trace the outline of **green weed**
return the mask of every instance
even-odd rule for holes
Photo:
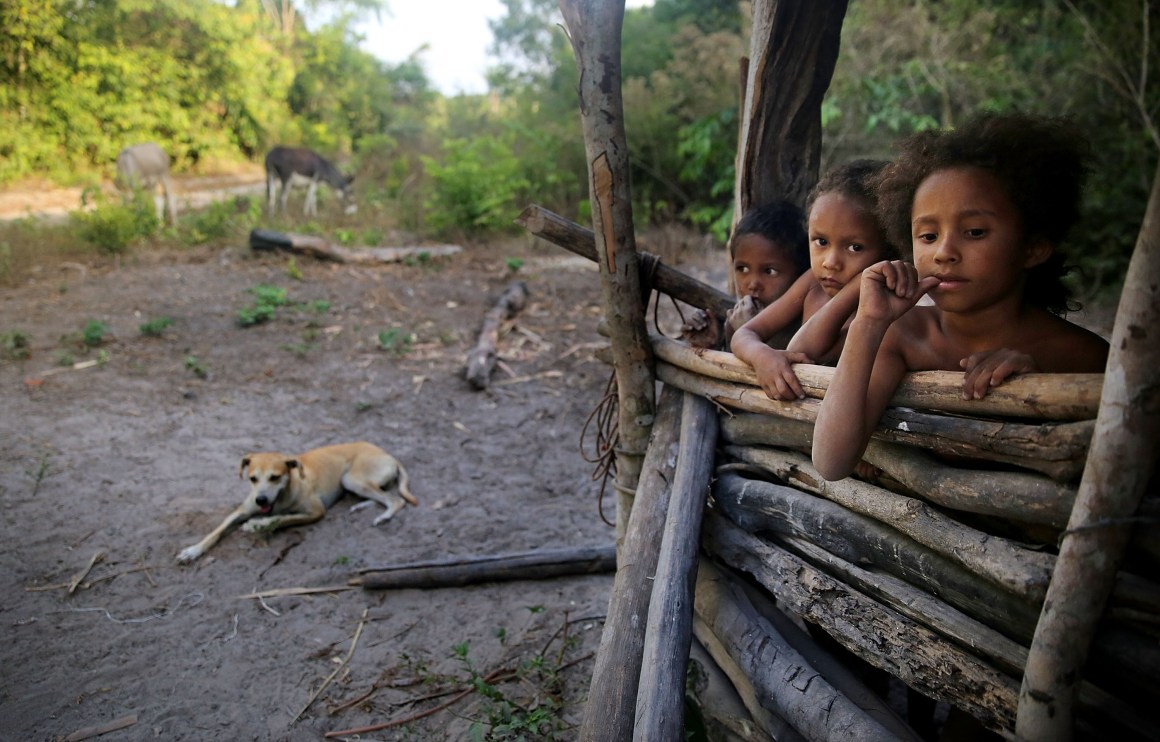
[[[142,335],[153,337],[160,337],[168,327],[172,325],[174,319],[164,316],[149,320],[139,325],[139,330]]]
[[[70,220],[81,239],[94,245],[103,252],[111,254],[124,253],[136,240],[156,234],[160,227],[152,196],[139,190],[130,201],[123,203],[105,203],[90,211],[79,211],[72,214]]]
[[[207,379],[209,375],[208,369],[193,355],[187,355],[184,360],[184,367],[198,377],[202,379]]]
[[[104,341],[105,335],[109,332],[109,328],[103,323],[94,319],[90,319],[86,324],[82,331],[82,340],[85,346],[90,347],[95,347],[100,345]]]
[[[394,354],[400,356],[405,355],[409,350],[414,338],[413,334],[406,330],[401,328],[390,328],[390,329],[379,332],[377,338],[380,349]]]
[[[287,276],[293,280],[302,281],[303,279],[303,274],[294,257],[291,257],[287,264]]]
[[[249,290],[256,298],[252,305],[238,310],[238,322],[243,328],[270,321],[277,314],[277,309],[287,303],[287,293],[285,288],[271,285],[260,284]]]
[[[520,258],[509,257],[505,259],[506,266],[511,273],[517,273],[524,264],[524,260]]]
[[[30,338],[25,332],[18,330],[14,330],[0,333],[0,351],[2,351],[4,358],[11,360],[26,360],[31,357],[31,343]]]

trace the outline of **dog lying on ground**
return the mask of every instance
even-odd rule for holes
[[[408,488],[408,475],[400,463],[392,456],[373,444],[360,442],[317,448],[296,456],[270,452],[248,454],[241,460],[240,477],[248,475],[251,490],[244,501],[201,541],[182,550],[176,557],[179,563],[193,562],[214,546],[229,529],[240,524],[243,531],[272,530],[315,522],[323,518],[327,510],[347,491],[368,500],[351,509],[363,507],[373,501],[381,504],[387,509],[374,520],[375,525],[391,518],[404,503],[419,504]],[[386,490],[397,480],[398,494]]]

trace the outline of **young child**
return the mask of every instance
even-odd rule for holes
[[[1070,309],[1069,294],[1061,279],[1066,270],[1056,248],[1077,219],[1084,178],[1085,143],[1079,133],[1061,121],[1027,115],[979,115],[956,130],[916,134],[902,143],[900,156],[878,179],[879,209],[888,232],[912,244],[914,265],[895,260],[878,263],[863,273],[856,315],[849,329],[835,375],[824,399],[814,431],[813,462],[828,481],[846,477],[858,464],[869,438],[904,373],[922,370],[964,370],[963,399],[978,399],[1012,375],[1030,372],[1102,372],[1109,348],[1104,339],[1061,318]],[[933,306],[914,306],[919,297],[929,292]]]
[[[809,223],[808,227],[810,271],[804,274],[776,301],[733,334],[731,352],[755,369],[759,384],[770,398],[785,400],[803,398],[804,394],[790,364],[832,361],[840,351],[842,328],[858,304],[858,277],[862,270],[894,253],[875,214],[876,199],[868,181],[887,164],[883,161],[861,159],[852,161],[829,172],[816,185],[808,200]],[[771,339],[788,327],[793,329],[799,321],[806,323],[784,351],[771,346]]]
[[[722,331],[717,320],[708,313],[698,310],[682,328],[682,336],[694,347],[715,348],[728,343],[734,331],[787,291],[808,265],[807,242],[802,209],[787,201],[775,201],[749,210],[737,224],[729,244],[735,291],[740,300],[727,314]],[[792,327],[781,344],[787,343],[792,333]]]

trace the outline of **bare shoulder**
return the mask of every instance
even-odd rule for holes
[[[1041,310],[1036,314],[1025,330],[1029,337],[1032,354],[1041,370],[1050,373],[1098,373],[1104,371],[1109,351],[1109,344],[1102,336],[1060,317]]]
[[[884,339],[881,353],[888,353],[901,358],[907,371],[940,370],[958,370],[959,355],[949,349],[941,333],[937,309],[932,306],[917,305],[892,324]]]

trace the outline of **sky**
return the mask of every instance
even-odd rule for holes
[[[380,21],[372,20],[357,27],[366,37],[361,47],[391,64],[403,61],[425,43],[430,47],[419,56],[433,86],[446,95],[486,92],[485,70],[496,62],[486,53],[493,39],[487,22],[503,15],[504,7],[500,0],[389,0],[389,12],[383,12]],[[651,5],[653,0],[627,0],[626,5],[632,7]]]

